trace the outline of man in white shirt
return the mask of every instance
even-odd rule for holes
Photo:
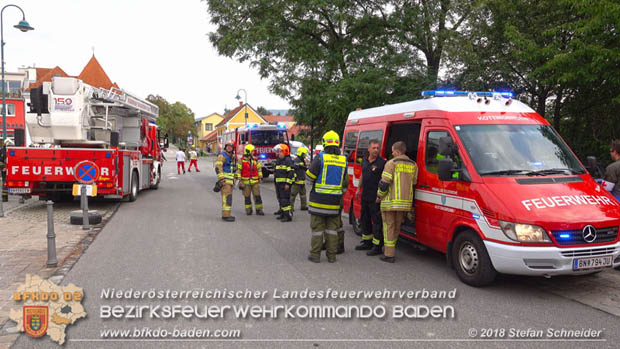
[[[185,168],[184,164],[186,160],[185,153],[183,149],[179,149],[176,154],[177,168],[178,174],[180,174],[181,169],[183,170],[183,174],[185,174]]]
[[[200,172],[198,169],[197,165],[197,161],[198,157],[197,152],[192,148],[189,152],[190,162],[188,170],[188,172],[191,172],[192,165],[193,167],[194,165],[196,172]]]

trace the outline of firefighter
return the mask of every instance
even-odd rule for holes
[[[395,247],[400,231],[401,225],[407,212],[411,212],[412,208],[414,194],[413,189],[417,181],[418,170],[415,161],[411,160],[406,154],[406,146],[404,142],[398,141],[393,144],[392,149],[393,158],[386,163],[379,184],[377,194],[377,201],[380,205],[383,224],[384,246],[384,255],[380,258],[383,262],[395,263]]]
[[[6,147],[3,139],[0,139],[0,173],[1,179],[2,185],[1,183],[0,189],[3,203],[4,202],[8,202],[8,193],[6,187]]]
[[[339,243],[338,233],[340,221],[339,216],[342,206],[342,195],[348,186],[348,181],[346,169],[346,158],[340,154],[339,147],[340,142],[339,135],[334,131],[328,131],[323,137],[322,141],[324,150],[314,159],[306,173],[306,181],[312,185],[309,201],[309,212],[311,216],[310,224],[312,233],[310,254],[307,259],[316,263],[320,263],[320,252],[325,237],[327,258],[330,263],[335,262]]]
[[[245,210],[247,215],[252,215],[252,195],[254,198],[254,204],[257,216],[258,215],[264,216],[262,200],[260,194],[260,187],[259,183],[262,183],[262,175],[261,164],[254,158],[253,153],[255,147],[251,144],[247,144],[244,148],[244,153],[241,161],[237,165],[237,179],[239,179],[239,187],[243,192],[245,203]]]
[[[354,248],[357,250],[368,250],[367,255],[372,256],[382,254],[383,238],[381,215],[379,205],[376,201],[378,186],[386,161],[380,155],[380,143],[378,139],[374,139],[369,141],[368,150],[368,154],[363,158],[362,165],[362,172],[355,198],[358,199],[361,197],[361,219],[362,241],[359,245]]]
[[[277,159],[274,176],[274,180],[276,184],[276,190],[281,214],[276,218],[284,222],[288,222],[292,221],[291,212],[291,202],[290,198],[291,192],[291,185],[293,184],[295,177],[295,172],[293,168],[293,162],[290,157],[290,147],[286,144],[279,144],[276,148]]]
[[[224,151],[219,154],[215,163],[215,170],[219,181],[221,185],[222,205],[222,220],[229,222],[235,221],[235,217],[231,216],[232,200],[232,195],[234,184],[234,167],[233,163],[234,159],[234,144],[229,140],[224,147]]]
[[[306,194],[305,179],[305,173],[307,170],[307,165],[305,157],[308,152],[307,148],[301,147],[297,150],[297,157],[293,160],[295,175],[295,180],[291,188],[291,204],[293,208],[294,208],[297,195],[299,194],[300,198],[300,203],[301,207],[300,210],[304,211],[308,209],[307,204]]]

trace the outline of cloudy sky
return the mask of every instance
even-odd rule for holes
[[[248,103],[255,107],[263,106],[269,109],[289,109],[289,104],[284,100],[268,92],[268,80],[261,80],[256,70],[249,67],[247,63],[239,63],[229,58],[219,56],[208,40],[207,33],[215,29],[209,22],[206,3],[198,0],[111,0],[103,1],[81,0],[14,0],[10,2],[19,6],[25,11],[26,19],[35,30],[23,33],[13,27],[21,18],[21,12],[15,8],[8,8],[4,10],[5,71],[15,71],[22,66],[32,66],[50,68],[58,65],[70,75],[78,75],[93,53],[106,71],[111,80],[118,83],[120,87],[145,98],[149,94],[159,94],[171,102],[179,101],[187,104],[198,117],[213,112],[222,113],[225,106],[231,108],[239,103],[235,98],[239,88],[246,89]]]

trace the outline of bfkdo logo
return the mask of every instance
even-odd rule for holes
[[[48,306],[24,306],[23,308],[24,330],[29,336],[34,337],[39,337],[43,336],[46,332],[48,328],[49,314],[49,310]]]
[[[65,341],[65,331],[67,326],[74,324],[77,320],[87,315],[81,303],[84,295],[82,289],[72,284],[65,286],[60,286],[49,280],[45,280],[35,275],[27,275],[25,283],[20,285],[13,294],[13,300],[22,307],[18,310],[11,309],[8,317],[16,323],[14,330],[24,332],[29,336],[37,338],[45,335],[62,345]]]

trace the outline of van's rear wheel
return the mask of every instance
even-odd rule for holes
[[[133,172],[131,182],[131,187],[129,197],[129,201],[132,202],[136,201],[138,193],[138,187],[139,185],[138,180],[138,176],[136,172]]]
[[[497,273],[492,264],[487,251],[482,241],[474,231],[468,230],[458,235],[455,239],[453,244],[452,253],[453,262],[459,279],[465,283],[474,286],[483,286],[491,284],[495,280]]]

